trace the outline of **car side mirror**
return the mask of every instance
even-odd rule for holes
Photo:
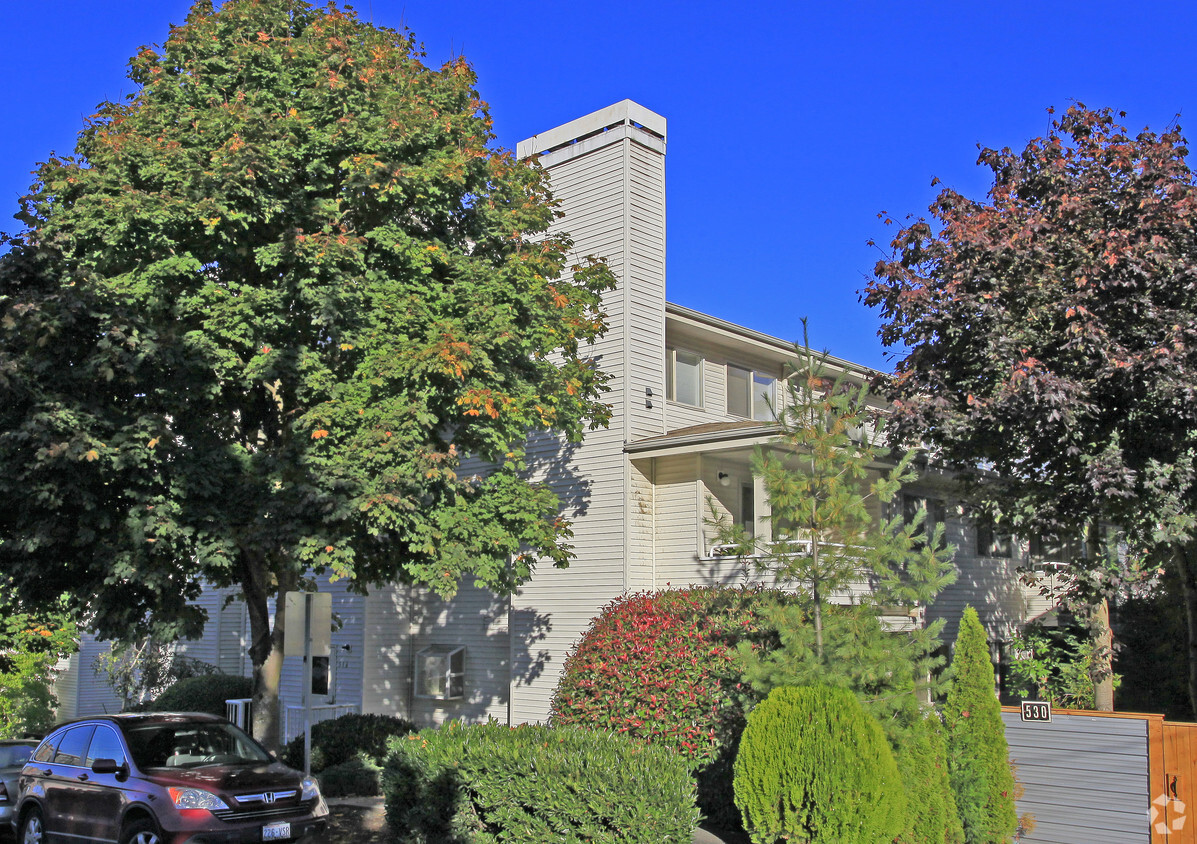
[[[98,774],[115,774],[119,776],[127,774],[127,769],[125,763],[118,764],[115,759],[107,758],[98,758],[93,763],[91,767],[92,772]]]

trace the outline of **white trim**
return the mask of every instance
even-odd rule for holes
[[[630,128],[641,127],[644,132],[659,139],[663,143],[666,136],[667,122],[665,118],[629,99],[624,100],[533,136],[518,143],[516,149],[517,159],[523,159],[536,155],[554,151],[568,144],[587,139],[595,134],[619,125],[626,125]]]

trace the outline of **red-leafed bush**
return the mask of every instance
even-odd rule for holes
[[[762,647],[776,647],[776,635],[761,613],[767,601],[781,598],[778,592],[715,587],[628,594],[606,606],[568,657],[552,703],[551,716],[553,725],[575,725],[621,733],[672,747],[691,760],[699,781],[699,804],[712,819],[737,816],[730,804],[730,763],[745,722],[745,710],[757,697],[743,684],[734,652],[740,643]]]

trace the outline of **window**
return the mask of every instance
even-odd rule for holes
[[[97,727],[90,744],[85,765],[89,768],[99,759],[113,759],[119,767],[125,763],[125,756],[123,746],[115,732],[107,727]]]
[[[32,752],[33,748],[24,744],[13,744],[11,745],[0,745],[0,768],[15,768],[20,769],[29,758]]]
[[[45,763],[52,763],[56,750],[65,732],[59,732],[47,738],[37,749],[33,757],[36,762]]]
[[[62,739],[53,763],[60,765],[82,767],[86,756],[86,751],[95,728],[91,726],[81,726],[69,730]]]
[[[891,503],[891,507],[899,507],[904,523],[909,524],[913,523],[920,511],[925,511],[926,515],[918,530],[914,535],[916,548],[925,546],[928,529],[933,529],[935,525],[944,523],[946,518],[946,510],[942,501],[931,497],[902,493]],[[890,515],[892,516],[894,512],[891,508]]]
[[[976,555],[982,557],[1004,558],[1008,559],[1013,557],[1014,539],[1013,534],[1000,532],[996,529],[992,522],[985,520],[979,520],[976,525]]]
[[[697,407],[702,407],[702,368],[703,359],[699,355],[674,349],[666,349],[666,399]]]
[[[775,417],[771,407],[774,401],[775,387],[775,378],[760,372],[729,364],[727,368],[727,410],[728,414],[764,421],[772,421]]]
[[[1033,563],[1040,568],[1053,564],[1058,567],[1069,564],[1074,560],[1087,558],[1087,553],[1083,543],[1074,538],[1063,538],[1053,535],[1038,535],[1031,538],[1029,551]]]
[[[755,493],[753,484],[746,483],[741,485],[740,525],[748,537],[753,537],[755,533]]]
[[[416,660],[416,674],[415,681],[417,697],[439,699],[458,699],[464,696],[464,647],[449,645],[435,645],[419,650]]]

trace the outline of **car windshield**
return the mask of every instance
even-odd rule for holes
[[[156,723],[126,727],[126,733],[132,758],[139,768],[190,768],[219,765],[252,764],[270,762],[273,758],[243,732],[231,724],[216,722],[180,722]]]
[[[6,745],[0,747],[0,768],[18,767],[23,766],[30,756],[34,748],[28,745]]]

